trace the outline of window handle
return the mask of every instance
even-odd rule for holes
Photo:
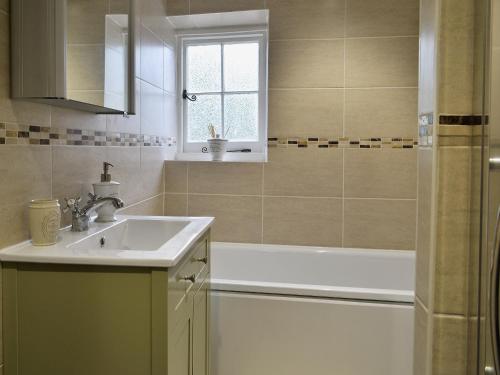
[[[195,95],[190,95],[192,96],[188,95],[187,89],[186,91],[184,88],[182,95],[182,97],[185,101],[186,99],[193,102],[195,102],[197,100],[197,96]]]

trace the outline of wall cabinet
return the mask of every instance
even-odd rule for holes
[[[129,375],[208,375],[208,317],[210,312],[208,294],[210,271],[210,232],[200,239],[174,268],[120,267],[55,264],[3,263],[3,277],[4,375],[108,375],[112,374]]]
[[[20,99],[61,106],[102,114],[135,114],[135,104],[135,12],[136,0],[93,1],[85,0],[11,0],[11,51],[12,97]]]

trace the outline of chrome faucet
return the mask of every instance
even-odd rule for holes
[[[65,212],[71,211],[72,215],[72,231],[79,232],[85,231],[89,229],[90,216],[92,212],[106,203],[111,202],[116,209],[124,207],[124,202],[120,198],[112,197],[99,197],[96,195],[89,193],[90,200],[82,208],[80,205],[82,200],[81,197],[73,199],[65,198],[66,206],[63,210]]]

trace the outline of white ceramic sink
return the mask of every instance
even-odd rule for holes
[[[50,246],[34,246],[28,241],[0,250],[0,261],[8,262],[53,263],[136,266],[161,267],[173,267],[190,248],[212,225],[214,218],[210,217],[175,217],[153,216],[119,216],[117,221],[113,223],[98,223],[92,222],[88,231],[84,232],[72,232],[69,228],[61,229],[58,243]]]
[[[117,224],[106,229],[74,243],[68,245],[69,248],[85,250],[92,249],[100,249],[146,251],[156,251],[180,232],[190,223],[186,221],[147,220],[141,219],[126,219]]]

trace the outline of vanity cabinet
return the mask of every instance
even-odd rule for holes
[[[191,248],[174,268],[133,267],[3,262],[3,303],[4,375],[182,375],[208,375],[208,319],[210,311],[208,294],[210,274],[210,234],[208,230]]]

